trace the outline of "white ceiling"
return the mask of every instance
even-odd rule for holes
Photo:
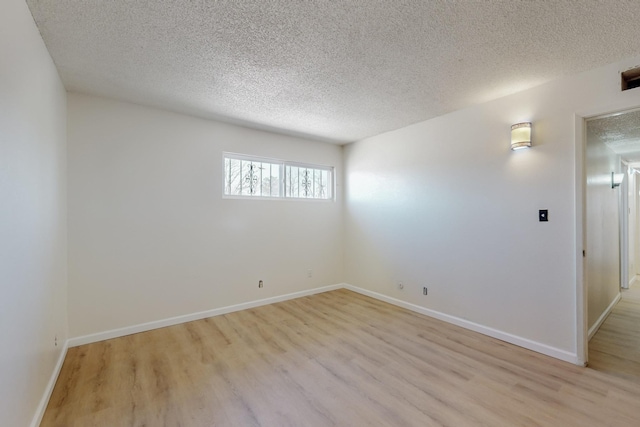
[[[593,137],[603,142],[613,151],[623,159],[630,163],[635,163],[640,162],[640,109],[631,111],[614,114],[599,118],[592,119],[587,122],[587,126],[589,137]]]
[[[637,0],[486,0],[396,0],[297,1],[293,0],[218,1],[210,0],[26,0],[67,90],[99,95],[240,124],[339,143],[357,140],[538,85],[544,82],[626,58],[640,53],[640,36]]]

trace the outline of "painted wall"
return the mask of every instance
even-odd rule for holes
[[[628,184],[627,191],[628,211],[626,212],[628,220],[628,233],[627,237],[628,247],[628,271],[629,285],[634,280],[636,273],[636,228],[637,204],[636,197],[637,191],[635,174],[631,168],[627,168],[624,172],[626,173],[626,179]]]
[[[345,150],[345,277],[349,283],[541,344],[555,353],[577,358],[576,296],[577,256],[583,248],[576,248],[576,115],[594,115],[640,105],[640,89],[620,93],[619,71],[640,63],[640,57],[546,84],[539,87],[351,144]],[[515,152],[509,150],[510,125],[522,121],[533,121],[533,149]],[[538,222],[538,209],[549,209],[549,223]],[[397,290],[396,280],[404,281],[404,290]],[[429,288],[428,296],[422,296],[422,286]]]
[[[640,189],[640,173],[636,172],[634,166],[633,172],[630,176],[629,204],[630,208],[629,221],[629,240],[630,262],[630,270],[629,274],[630,282],[630,286],[636,284],[640,273],[640,208],[639,210],[640,199],[639,195]]]
[[[620,249],[619,208],[621,187],[615,189],[611,189],[611,172],[620,173],[620,157],[607,147],[604,142],[592,133],[589,122],[587,122],[587,137],[585,170],[587,183],[586,190],[587,257],[588,309],[588,320],[589,330],[593,327],[619,293],[620,281]]]
[[[337,201],[249,200],[223,199],[223,151],[335,166],[338,182],[342,179],[342,147],[239,127],[96,97],[68,94],[69,192],[69,305],[70,335],[75,337],[318,287],[340,283],[343,277],[342,226],[342,187],[337,187]],[[313,277],[307,278],[307,269],[313,269]],[[264,288],[258,289],[258,280],[264,280]]]
[[[66,93],[24,0],[8,0],[0,2],[0,340],[0,424],[8,426],[28,426],[51,377],[67,336],[66,299],[67,264],[66,241]],[[56,348],[53,341],[56,335],[59,343]]]

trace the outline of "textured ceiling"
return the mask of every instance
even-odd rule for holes
[[[396,0],[297,1],[293,0],[232,1],[196,0],[26,0],[68,90],[104,96],[230,122],[336,142],[353,141],[535,86],[551,79],[583,71],[640,53],[638,0],[546,0],[542,1],[492,0]]]
[[[613,151],[629,163],[635,163],[640,162],[640,109],[599,118],[594,119],[587,121],[587,126],[588,136],[602,141]]]

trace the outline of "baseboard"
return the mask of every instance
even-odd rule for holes
[[[635,285],[640,281],[640,279],[638,275],[634,275],[634,276],[629,282],[629,283],[628,287],[630,288]]]
[[[52,393],[66,356],[69,345],[68,346],[68,339],[64,344],[57,361],[56,365],[43,394],[30,425],[32,427],[37,427],[40,425]]]
[[[619,301],[621,297],[621,295],[619,292],[614,299],[597,320],[593,326],[589,328],[588,333],[588,340],[590,340],[595,334],[604,322],[610,313],[613,308]]]
[[[128,335],[183,323],[275,303],[343,288],[431,317],[525,348],[571,363],[579,364],[577,354],[553,347],[479,324],[454,316],[433,310],[346,283],[342,283],[253,301],[174,317],[87,335],[72,338],[67,341],[64,347],[73,347]],[[619,296],[608,309],[607,314],[619,298]],[[591,337],[591,329],[588,336]]]
[[[174,317],[116,329],[106,331],[72,338],[68,340],[68,346],[73,347],[128,335],[147,331],[201,319],[225,314],[298,298],[339,289],[343,288],[343,284],[336,284],[292,293],[248,302],[194,313]]]
[[[577,354],[572,353],[469,321],[410,303],[382,294],[345,283],[342,283],[248,302],[160,320],[68,339],[65,343],[53,372],[31,423],[31,427],[38,427],[42,419],[63,364],[68,348],[174,325],[261,306],[344,288],[400,307],[480,333],[552,357],[575,364],[579,364]],[[620,298],[620,293],[594,326],[594,333]],[[588,337],[592,336],[591,329]]]
[[[579,364],[577,354],[553,347],[531,340],[501,331],[450,315],[426,308],[375,292],[371,291],[348,284],[344,284],[345,288],[353,291],[397,306],[465,328],[530,350],[574,364]]]

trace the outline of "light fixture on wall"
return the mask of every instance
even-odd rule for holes
[[[612,189],[620,186],[624,178],[624,174],[611,172],[611,187]]]
[[[511,126],[511,150],[517,150],[526,148],[531,147],[531,122],[524,122],[522,123],[518,123]]]

